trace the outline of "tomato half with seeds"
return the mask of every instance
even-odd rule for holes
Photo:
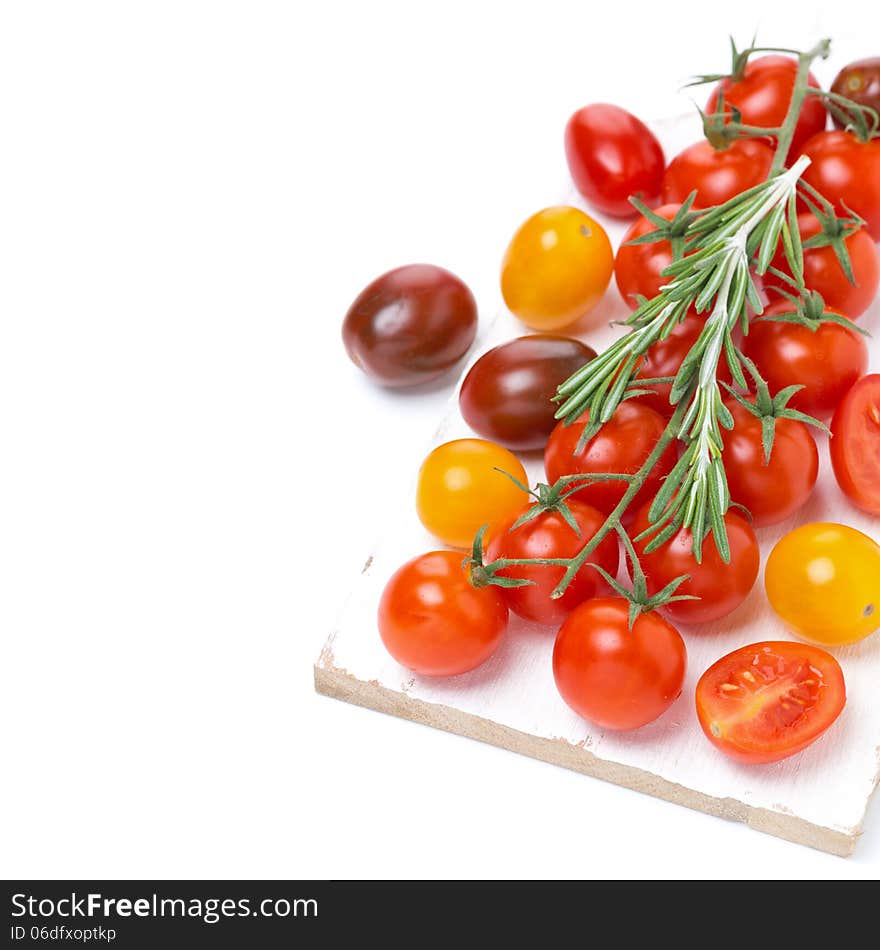
[[[858,381],[848,392],[838,407],[831,424],[832,437],[829,443],[831,459],[835,476],[842,491],[855,505],[875,515],[880,515],[880,374],[873,374]]]
[[[737,139],[722,149],[717,149],[706,140],[691,145],[673,158],[664,174],[662,196],[664,202],[683,202],[692,191],[697,191],[695,206],[705,208],[722,204],[736,195],[765,181],[768,176],[774,155],[773,150],[762,141],[755,139]]]
[[[721,658],[702,675],[696,687],[696,708],[700,724],[710,743],[730,757],[741,762],[755,764],[771,763],[798,753],[817,740],[836,720],[845,706],[846,694],[843,673],[836,659],[818,647],[787,641],[765,641],[743,647]]]
[[[492,655],[500,644],[509,621],[508,609],[499,588],[493,586],[475,587],[471,582],[468,568],[463,566],[461,553],[446,551],[434,551],[419,556],[406,563],[391,577],[383,591],[378,610],[378,626],[383,643],[395,660],[417,673],[428,676],[448,676],[461,674],[477,667]]]

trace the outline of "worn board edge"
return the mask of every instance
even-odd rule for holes
[[[740,822],[757,831],[841,857],[850,857],[862,832],[864,813],[857,827],[844,831],[815,824],[791,814],[753,806],[732,798],[718,798],[702,793],[639,768],[600,758],[586,748],[563,739],[537,736],[449,706],[417,699],[382,685],[377,681],[365,681],[334,665],[331,635],[314,667],[314,682],[316,693],[485,743],[595,778],[729,821]],[[880,781],[878,772],[872,793]]]

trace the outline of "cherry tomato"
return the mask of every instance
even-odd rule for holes
[[[657,593],[678,576],[690,575],[677,589],[676,594],[697,596],[701,599],[672,602],[660,608],[673,621],[687,623],[703,623],[719,619],[733,612],[745,599],[753,587],[759,571],[760,557],[757,540],[751,526],[745,518],[730,510],[724,517],[731,554],[730,564],[723,563],[712,533],[706,537],[702,546],[702,561],[698,564],[693,552],[693,540],[690,530],[681,529],[668,541],[650,553],[644,553],[651,537],[633,542],[646,578],[649,595]],[[650,526],[648,502],[640,509],[632,529],[635,537]]]
[[[661,145],[649,128],[632,114],[617,106],[605,104],[593,104],[580,109],[570,118],[565,131],[565,150],[570,171],[579,192],[601,211],[612,216],[631,217],[638,213],[628,199],[632,195],[651,205],[658,200],[665,161]]]
[[[763,430],[761,420],[732,398],[724,402],[734,418],[734,427],[731,431],[723,430],[724,461],[731,498],[748,509],[756,527],[773,524],[786,519],[806,503],[817,481],[819,457],[816,444],[806,425],[799,421],[783,417],[776,420],[774,440],[769,462],[765,460],[762,438]]]
[[[592,310],[604,294],[613,271],[613,253],[609,239],[600,224],[578,209],[562,206],[548,208],[532,216],[518,230],[507,249],[502,263],[501,286],[504,300],[511,312],[531,328],[539,330],[557,330],[570,325]]]
[[[831,425],[832,437],[829,443],[831,459],[835,476],[842,491],[857,506],[873,514],[880,515],[880,374],[873,374],[860,380],[851,388],[838,407]]]
[[[639,295],[650,299],[657,295],[663,285],[669,283],[669,279],[661,276],[663,270],[673,262],[672,244],[667,239],[652,243],[627,246],[627,243],[657,229],[644,215],[632,224],[624,236],[617,252],[614,270],[617,286],[627,306],[632,310],[637,309]],[[655,213],[669,221],[673,220],[682,205],[670,202],[656,209]]]
[[[674,328],[666,339],[658,341],[650,347],[642,359],[636,378],[644,379],[675,376],[688,352],[696,342],[705,327],[706,315],[691,312]],[[675,407],[670,402],[672,383],[659,383],[646,387],[652,392],[638,397],[638,402],[649,407],[667,418],[671,417]],[[719,360],[716,375],[717,379],[728,383],[732,383],[732,376],[726,359],[722,353]]]
[[[352,361],[376,382],[389,387],[412,386],[440,376],[449,369],[467,352],[475,337],[478,319],[476,301],[467,286],[451,272],[432,265],[416,264],[395,269],[383,275],[366,287],[354,301],[344,319],[342,332],[345,348]]]
[[[545,451],[545,469],[548,481],[553,484],[560,476],[581,473],[611,473],[632,474],[639,470],[654,449],[666,426],[666,420],[647,406],[639,405],[638,400],[627,400],[618,406],[611,418],[592,439],[588,441],[580,453],[575,454],[578,441],[589,419],[588,411],[569,426],[560,421],[551,435]],[[627,485],[624,481],[602,481],[582,487],[575,496],[607,515],[619,503],[626,491]],[[676,461],[676,448],[673,442],[664,452],[627,511],[632,512],[641,499],[656,494],[663,479],[668,475]]]
[[[837,94],[880,112],[880,57],[873,57],[857,61],[850,64],[840,71],[831,86],[831,91]],[[837,118],[832,116],[836,125],[843,127],[843,123]]]
[[[487,562],[502,558],[571,558],[578,554],[604,523],[606,517],[592,507],[571,498],[565,501],[580,530],[580,538],[557,510],[546,511],[513,530],[512,526],[525,508],[494,532],[487,554]],[[510,609],[521,617],[538,623],[558,626],[573,609],[585,600],[608,592],[608,585],[597,571],[585,565],[575,576],[562,596],[554,600],[550,596],[564,575],[564,568],[546,565],[512,567],[498,571],[499,576],[517,577],[533,581],[533,585],[502,589]],[[616,535],[612,532],[601,541],[589,561],[599,565],[614,578],[619,564],[619,553]]]
[[[688,147],[671,160],[663,179],[662,195],[664,202],[683,202],[693,190],[697,191],[695,205],[704,208],[722,204],[741,192],[761,183],[768,177],[774,155],[773,151],[765,142],[755,139],[736,139],[723,149],[716,149],[706,139]]]
[[[470,548],[477,532],[485,524],[503,519],[522,507],[525,493],[497,469],[501,469],[525,484],[528,480],[523,466],[513,454],[501,446],[481,439],[460,439],[441,444],[428,455],[418,474],[416,503],[419,517],[426,529],[450,547]]]
[[[560,384],[596,356],[595,350],[575,339],[549,335],[534,335],[521,337],[496,347],[484,354],[471,368],[460,387],[459,402],[463,418],[478,435],[519,451],[543,449],[556,423],[554,416],[556,406],[551,400]]]
[[[757,764],[774,762],[795,754],[810,745],[832,725],[844,708],[846,697],[843,673],[835,658],[820,648],[788,641],[766,641],[745,646],[721,658],[702,675],[696,687],[696,705],[699,722],[709,741],[727,755],[741,762]]]
[[[395,660],[419,674],[429,676],[449,676],[464,673],[478,666],[491,656],[499,645],[508,624],[508,609],[499,588],[492,586],[477,588],[471,583],[468,569],[462,566],[462,554],[448,551],[435,551],[418,556],[406,563],[391,577],[383,591],[378,610],[379,631],[385,647]]]
[[[794,394],[788,404],[792,408],[822,419],[829,418],[840,400],[868,367],[868,351],[864,338],[849,328],[830,322],[822,322],[815,331],[806,326],[783,322],[759,320],[752,322],[743,343],[743,352],[754,362],[773,394],[790,385],[803,385],[804,389]],[[792,312],[794,308],[786,299],[765,308],[764,316]]]
[[[832,246],[808,248],[803,251],[804,279],[807,289],[820,292],[828,308],[853,319],[858,318],[873,302],[880,284],[880,264],[874,243],[870,235],[863,227],[844,239],[849,254],[856,283],[852,285],[841,267]],[[800,234],[804,241],[820,233],[821,226],[813,214],[805,212],[798,216]],[[772,264],[787,274],[791,274],[780,243]],[[763,280],[768,291],[775,286],[791,287],[769,272]]]
[[[774,547],[768,559],[765,572],[765,586],[771,606],[793,631],[804,638],[825,645],[838,645],[862,640],[880,626],[880,547],[868,536],[850,527],[827,523],[811,523],[797,528],[785,535]]]
[[[749,59],[741,79],[726,78],[715,87],[707,103],[706,113],[718,112],[719,92],[723,93],[725,112],[734,106],[741,114],[743,124],[766,128],[777,128],[783,125],[791,101],[797,70],[797,61],[781,55],[773,54]],[[788,157],[796,156],[804,142],[812,135],[824,129],[827,119],[825,107],[817,97],[807,96],[800,111]],[[809,85],[820,88],[817,80],[811,72],[808,78]]]
[[[680,634],[671,624],[655,612],[641,613],[630,630],[628,619],[628,603],[623,597],[602,597],[587,601],[573,611],[560,628],[553,651],[553,669],[556,685],[564,701],[579,715],[604,728],[624,730],[635,729],[654,721],[669,708],[682,691],[687,661],[686,647]]]
[[[836,206],[838,214],[843,215],[853,211],[865,219],[868,232],[875,241],[880,241],[880,139],[876,138],[863,142],[849,132],[836,130],[821,132],[808,140],[801,153],[810,157],[811,163],[802,174],[802,178],[818,190],[822,195]]]

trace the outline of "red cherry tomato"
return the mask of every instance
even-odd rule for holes
[[[880,112],[880,57],[875,56],[850,63],[839,72],[832,84],[831,91],[839,95]],[[835,125],[841,128],[844,124],[838,117],[833,116]]]
[[[642,359],[636,378],[646,379],[675,376],[687,354],[697,340],[705,326],[706,314],[689,313],[672,331],[667,338],[652,345]],[[667,418],[671,417],[675,407],[669,401],[672,389],[672,383],[658,383],[648,387],[652,394],[638,397],[638,402],[648,406]],[[731,384],[732,376],[726,359],[722,353],[719,360],[716,376],[720,380]]]
[[[731,498],[748,509],[752,516],[754,526],[759,527],[785,520],[807,502],[817,480],[819,456],[815,441],[804,423],[794,419],[778,418],[775,423],[775,435],[769,462],[765,460],[762,438],[763,432],[761,420],[732,398],[724,402],[734,417],[734,427],[731,431],[723,430],[724,461]]]
[[[840,488],[855,505],[875,515],[880,515],[880,374],[873,374],[858,381],[843,398],[836,411],[831,425],[832,437],[829,443],[833,469]]]
[[[496,347],[484,354],[471,368],[460,387],[459,402],[463,418],[478,435],[518,451],[543,449],[556,423],[554,416],[556,405],[551,400],[560,384],[596,356],[595,350],[575,339],[550,335],[533,335],[521,337]]]
[[[734,106],[741,114],[741,119],[744,124],[765,128],[778,128],[783,124],[789,107],[797,73],[797,61],[781,55],[773,54],[750,59],[740,79],[725,78],[715,87],[707,103],[706,112],[710,114],[718,111],[719,92],[723,93],[725,112]],[[797,155],[804,141],[826,127],[827,115],[823,102],[813,96],[807,96],[800,111],[789,153],[789,160]],[[817,80],[811,72],[808,78],[809,85],[820,88]]]
[[[627,199],[633,195],[649,205],[657,203],[665,160],[662,149],[656,137],[644,123],[621,107],[605,104],[593,104],[579,110],[570,118],[565,131],[565,149],[569,167],[576,186],[583,196],[601,211],[612,216],[631,217],[638,212]]]
[[[828,308],[853,319],[858,318],[873,302],[880,284],[880,263],[875,245],[870,235],[863,227],[844,239],[850,257],[855,283],[851,283],[842,268],[832,246],[808,248],[803,251],[804,279],[807,289],[820,292]],[[820,233],[821,226],[813,214],[806,212],[798,215],[799,231],[804,241]],[[791,274],[781,244],[771,264],[787,274]],[[770,272],[764,278],[765,287],[770,291],[776,286],[791,287]]]
[[[728,756],[745,763],[771,763],[795,754],[811,744],[834,723],[845,705],[846,696],[843,672],[834,657],[819,647],[788,641],[753,643],[726,655],[706,670],[697,683],[695,698],[699,722],[708,740]]]
[[[360,293],[345,315],[342,332],[345,348],[352,361],[376,382],[389,387],[411,386],[433,379],[450,369],[467,351],[475,338],[478,320],[476,302],[468,287],[454,274],[433,265],[417,264],[395,269],[376,279]]]
[[[876,138],[863,142],[849,132],[836,130],[821,132],[809,139],[804,146],[801,154],[809,156],[811,163],[802,174],[803,179],[814,187],[827,199],[835,205],[838,213],[842,215],[854,212],[865,219],[868,232],[875,241],[880,241],[880,139]]]
[[[705,208],[722,204],[741,192],[761,183],[768,177],[774,154],[772,149],[765,142],[755,139],[737,139],[722,149],[716,149],[706,140],[695,143],[678,154],[670,163],[663,178],[662,195],[664,202],[684,202],[690,193],[696,189],[695,206]]]
[[[610,419],[579,453],[575,454],[577,444],[589,418],[588,411],[570,425],[559,422],[550,437],[544,455],[546,478],[551,484],[564,475],[584,473],[613,473],[632,474],[639,470],[654,449],[666,426],[666,420],[647,406],[638,405],[638,400],[628,400],[620,404]],[[627,484],[622,481],[600,481],[580,489],[575,497],[608,515],[626,493]],[[662,481],[671,470],[676,460],[676,448],[673,442],[667,447],[627,511],[633,512],[642,499],[656,494]],[[624,514],[624,521],[632,520]]]
[[[604,728],[624,730],[635,729],[650,723],[664,713],[682,692],[687,660],[686,648],[681,636],[673,626],[655,612],[641,613],[630,630],[628,619],[628,602],[620,597],[604,597],[587,601],[573,611],[559,630],[553,653],[553,669],[556,685],[564,701],[579,715]]]
[[[670,280],[661,276],[663,270],[673,262],[672,244],[667,239],[652,243],[626,246],[628,242],[656,230],[655,224],[643,216],[632,224],[624,236],[616,255],[614,271],[617,285],[622,297],[631,311],[637,308],[639,295],[650,299],[657,295],[664,284]],[[682,205],[677,203],[670,203],[655,209],[655,213],[671,222]]]
[[[498,647],[508,624],[508,609],[499,588],[492,586],[477,588],[470,583],[469,571],[463,567],[461,552],[435,551],[417,557],[403,565],[389,580],[381,596],[378,613],[379,631],[385,647],[398,662],[420,674],[430,676],[449,676],[467,672],[484,662]]]
[[[712,534],[708,535],[703,542],[701,563],[697,563],[693,550],[692,534],[689,530],[682,529],[658,549],[646,554],[644,550],[651,538],[633,542],[646,578],[649,595],[654,595],[680,575],[690,575],[675,592],[681,595],[693,595],[701,599],[672,602],[660,609],[675,622],[704,623],[727,616],[740,605],[752,589],[759,571],[760,557],[757,540],[748,521],[731,510],[724,517],[731,554],[730,564],[724,564]],[[648,502],[639,511],[631,533],[636,536],[650,527]]]
[[[546,511],[511,531],[512,526],[522,512],[493,532],[487,555],[487,562],[502,558],[571,558],[578,554],[604,523],[606,517],[594,508],[571,498],[566,502],[580,530],[580,538],[558,511]],[[502,589],[509,608],[521,617],[538,623],[558,626],[573,609],[585,600],[608,592],[608,586],[600,574],[592,568],[585,566],[578,572],[561,597],[554,600],[550,596],[564,574],[564,568],[546,565],[512,567],[498,571],[499,576],[517,577],[533,581],[532,585]],[[619,564],[619,553],[616,535],[612,532],[604,538],[590,558],[590,562],[598,564],[614,578]]]
[[[829,418],[844,395],[867,369],[868,351],[864,338],[849,328],[830,322],[822,322],[815,331],[800,325],[761,319],[752,322],[742,345],[743,351],[756,365],[773,394],[790,385],[801,385],[805,388],[794,394],[788,406],[823,420]],[[768,306],[763,315],[790,313],[794,308],[786,299]]]

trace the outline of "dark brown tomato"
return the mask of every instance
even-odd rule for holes
[[[547,335],[531,335],[521,337],[496,347],[484,354],[469,371],[462,384],[459,397],[462,416],[477,434],[512,449],[522,451],[543,449],[556,424],[554,417],[556,406],[551,400],[560,384],[597,355],[593,349],[577,340],[561,336]]]
[[[870,107],[880,112],[880,57],[870,57],[852,63],[842,69],[832,84],[831,91],[854,101],[861,105]],[[839,119],[834,116],[834,122],[841,129],[845,124]]]
[[[419,384],[440,376],[449,369],[467,352],[475,337],[477,326],[477,306],[471,291],[457,276],[442,268],[424,263],[397,268],[377,278],[358,295],[345,316],[342,332],[345,348],[351,360],[376,382],[388,387],[405,387]]]

